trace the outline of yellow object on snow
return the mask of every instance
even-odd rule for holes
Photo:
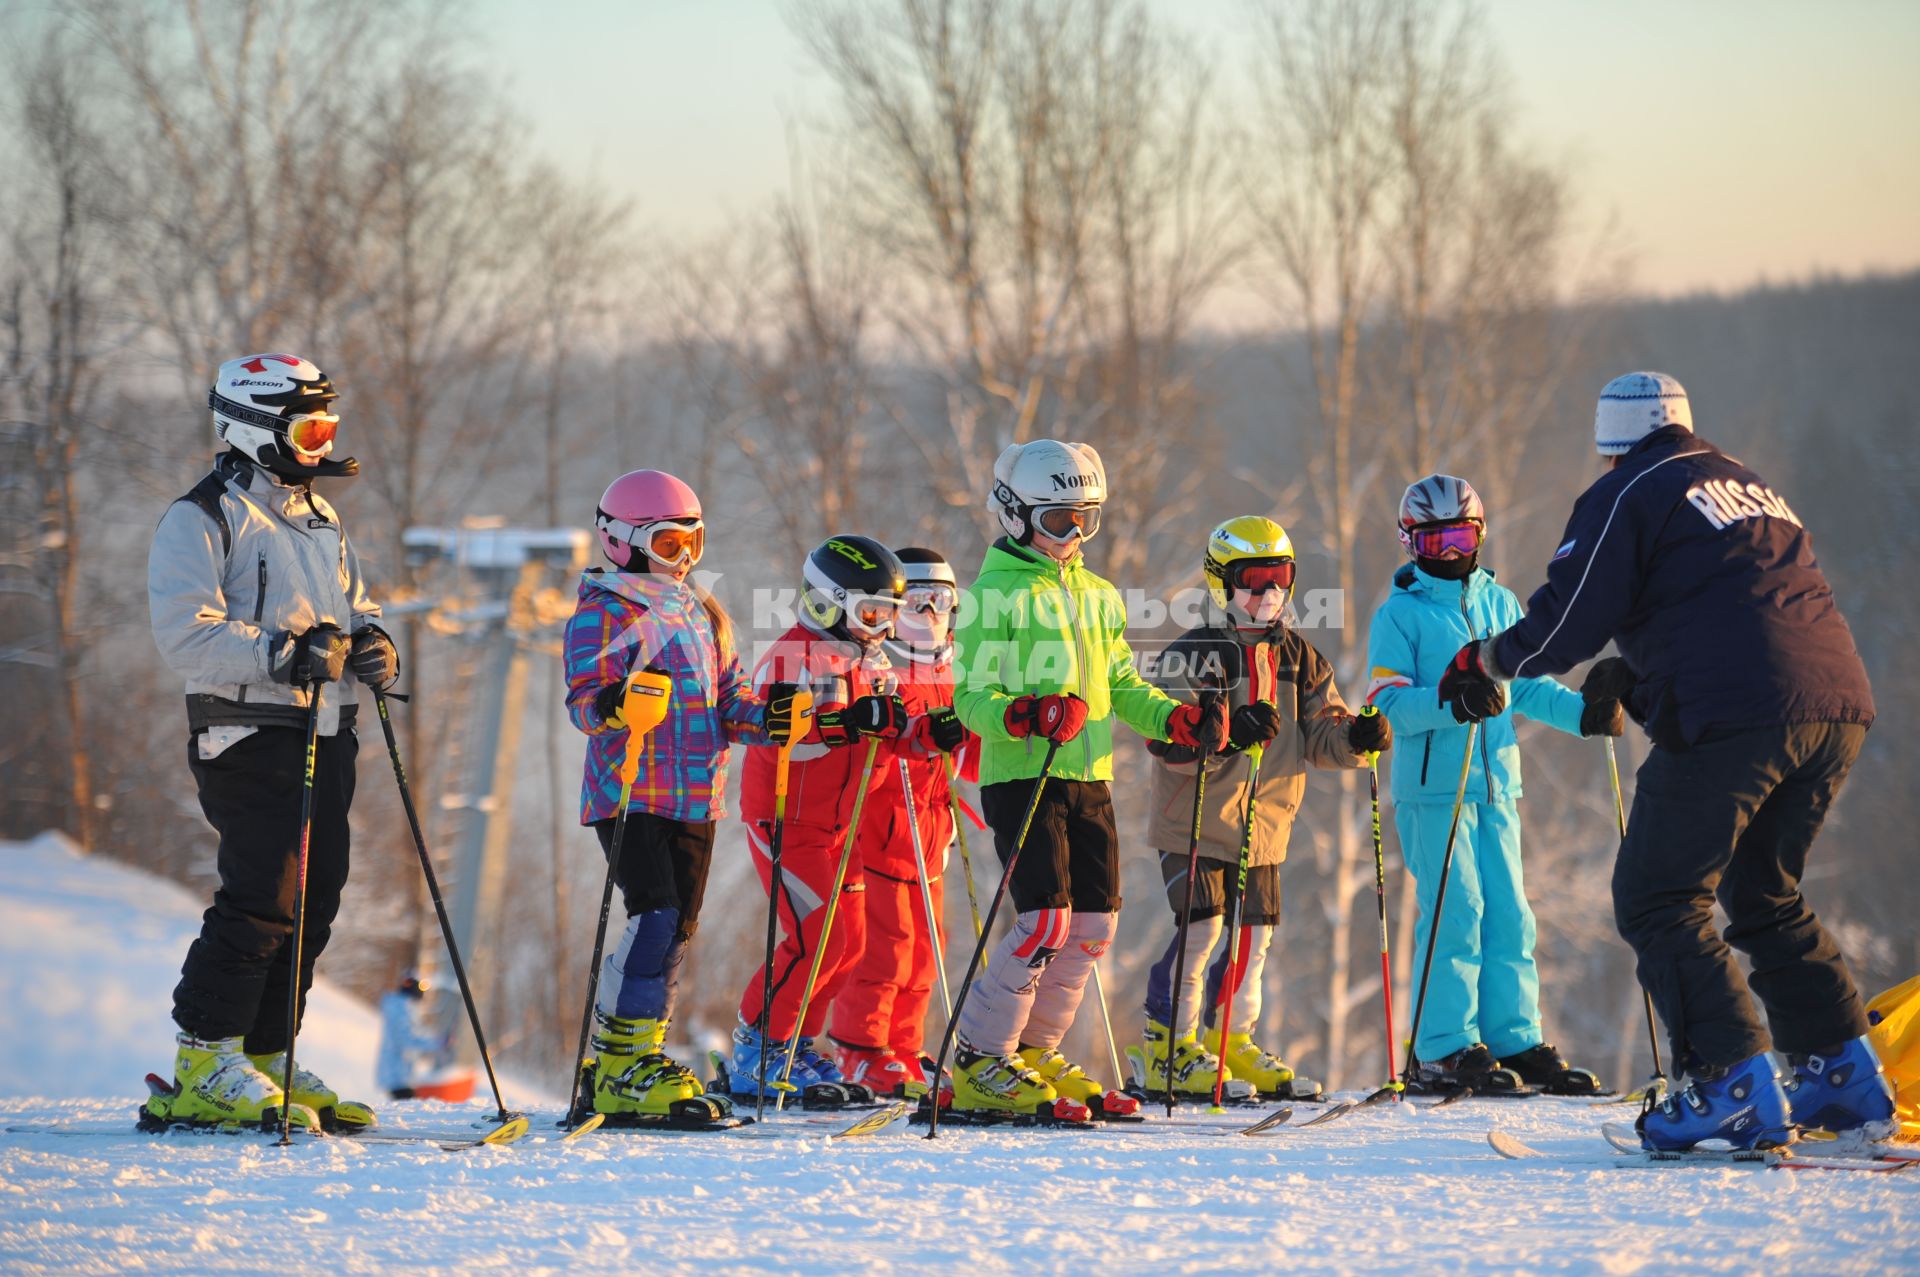
[[[1878,996],[1868,1004],[1871,1023],[1869,1038],[1895,1091],[1897,1114],[1901,1127],[1898,1139],[1920,1141],[1920,975]]]

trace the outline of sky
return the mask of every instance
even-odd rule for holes
[[[1663,295],[1920,264],[1920,0],[1486,0],[1482,11],[1509,70],[1512,119],[1520,135],[1570,176],[1584,227],[1616,226],[1632,255],[1634,290]],[[675,235],[720,232],[789,185],[792,129],[827,116],[831,95],[784,18],[780,0],[477,0],[468,34],[517,91],[511,95],[549,158],[565,171],[602,180],[632,200],[643,223]],[[1148,0],[1163,16],[1189,30],[1223,67],[1238,64],[1246,28],[1244,0]]]

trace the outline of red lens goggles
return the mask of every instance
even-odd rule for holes
[[[1232,579],[1235,588],[1251,594],[1260,594],[1272,589],[1292,589],[1295,577],[1295,563],[1291,560],[1277,560],[1236,566]]]
[[[1402,539],[1416,557],[1434,559],[1462,558],[1473,554],[1481,547],[1485,531],[1477,521],[1417,527],[1401,531]]]
[[[289,442],[295,449],[310,454],[322,452],[334,439],[339,422],[338,416],[326,413],[311,413],[294,417],[286,423],[286,435]]]

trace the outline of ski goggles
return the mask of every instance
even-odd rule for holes
[[[1295,577],[1295,562],[1290,559],[1239,562],[1229,565],[1228,581],[1234,590],[1256,595],[1275,589],[1287,590],[1292,588]]]
[[[842,605],[845,615],[845,623],[850,631],[863,637],[885,637],[893,632],[901,601],[893,596],[858,594],[849,596]]]
[[[1089,539],[1096,534],[1100,526],[1100,506],[1088,504],[1046,505],[1035,507],[1032,512],[1033,522],[1038,531],[1055,541],[1067,541],[1076,538]]]
[[[957,606],[957,589],[952,585],[941,583],[910,585],[905,592],[903,603],[906,610],[918,612],[924,611],[940,616],[950,615]]]
[[[289,419],[285,425],[285,435],[289,443],[297,452],[310,456],[322,455],[329,450],[337,432],[339,418],[333,414],[321,412],[304,414]]]
[[[639,548],[652,560],[667,568],[691,567],[700,561],[704,550],[704,524],[701,519],[677,520],[660,520],[636,526],[603,514],[599,521],[600,528],[613,538]]]
[[[1477,521],[1469,520],[1459,522],[1419,526],[1401,531],[1401,539],[1415,557],[1433,559],[1452,559],[1470,556],[1480,548],[1484,535],[1484,526]]]

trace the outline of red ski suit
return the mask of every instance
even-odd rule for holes
[[[913,730],[898,742],[895,755],[870,797],[858,836],[857,853],[865,872],[866,945],[840,989],[833,1008],[831,1035],[841,1045],[887,1052],[913,1059],[922,1052],[924,1026],[936,976],[934,950],[907,823],[907,809],[899,773],[901,759],[907,763],[936,921],[943,916],[943,870],[954,831],[949,795],[948,756],[935,748],[925,730],[928,710],[952,704],[953,676],[950,658],[939,662],[897,661],[894,668],[901,680],[899,691],[913,718]],[[970,780],[978,775],[978,740],[970,733],[952,757]]]
[[[792,746],[788,790],[782,836],[782,887],[778,916],[782,936],[774,957],[769,1038],[782,1042],[793,1036],[807,979],[826,917],[826,909],[872,738],[830,748],[822,739],[817,725]],[[762,690],[776,680],[802,685],[813,693],[816,713],[844,707],[858,697],[895,691],[895,674],[882,650],[870,651],[797,624],[767,647],[754,667],[754,685]],[[862,951],[866,934],[865,889],[857,840],[800,1035],[817,1036],[849,967]],[[777,748],[770,746],[748,746],[742,784],[742,814],[747,825],[749,846],[764,889],[771,890],[770,842],[774,815]],[[873,796],[888,781],[900,742],[879,739],[863,822],[875,819]],[[763,972],[758,963],[738,1007],[741,1020],[757,1025],[763,1006]]]

